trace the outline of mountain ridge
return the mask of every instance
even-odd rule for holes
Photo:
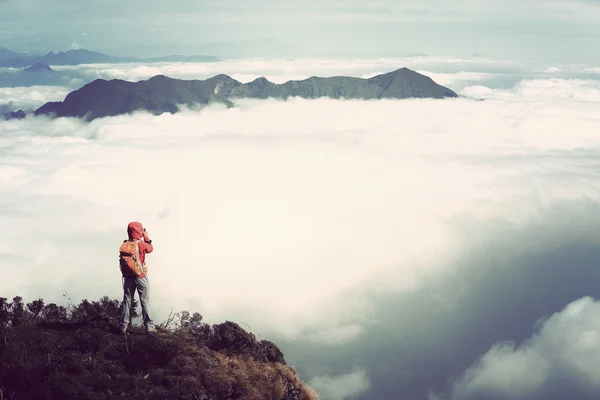
[[[191,106],[218,103],[233,107],[233,100],[246,98],[253,99],[266,99],[270,98],[284,100],[293,97],[312,99],[327,97],[335,99],[361,99],[365,100],[382,99],[431,98],[438,99],[459,97],[454,91],[435,82],[429,77],[404,67],[399,69],[367,78],[343,76],[320,77],[314,76],[301,80],[292,80],[279,84],[271,82],[263,76],[247,83],[242,83],[225,74],[219,74],[204,80],[187,80],[171,78],[164,75],[156,75],[146,80],[134,82],[117,79],[97,79],[68,94],[63,101],[48,102],[34,111],[34,115],[45,115],[55,117],[75,117],[91,121],[97,118],[127,114],[136,111],[147,111],[157,115],[165,112],[176,113],[181,105]]]
[[[0,46],[0,67],[13,68],[25,68],[37,63],[62,66],[69,65],[104,63],[162,62],[213,62],[220,61],[218,57],[207,55],[194,55],[190,56],[176,55],[171,55],[147,58],[130,57],[119,57],[85,49],[79,49],[55,52],[51,51],[44,54],[32,54],[18,53]]]

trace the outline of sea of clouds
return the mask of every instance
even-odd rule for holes
[[[541,399],[575,391],[582,398],[600,394],[600,382],[597,378],[600,329],[599,293],[577,284],[565,288],[563,297],[553,289],[565,271],[591,281],[594,259],[524,262],[570,246],[597,245],[600,197],[600,81],[583,73],[570,78],[537,65],[528,71],[524,64],[478,61],[479,68],[455,68],[452,60],[429,60],[437,72],[426,73],[459,92],[461,98],[441,100],[334,101],[329,99],[276,101],[243,100],[233,109],[216,106],[157,116],[140,113],[96,120],[89,124],[73,119],[30,118],[0,122],[0,295],[64,303],[64,292],[73,300],[123,296],[116,252],[129,221],[140,220],[147,228],[157,249],[148,258],[154,318],[161,323],[171,310],[199,311],[211,324],[227,319],[250,325],[254,332],[284,345],[287,354],[325,399],[345,399],[355,395],[390,397],[389,374],[377,365],[403,365],[399,380],[407,379],[421,367],[444,359],[461,361],[446,370],[425,369],[426,380],[411,379],[415,395],[427,390],[430,399]],[[354,64],[323,60],[310,71],[307,62],[250,60],[228,63],[246,82],[274,70],[273,81],[317,75],[370,76],[402,67],[381,60]],[[157,70],[142,66],[105,70],[89,66],[78,67],[81,73],[136,79],[177,71],[199,67],[176,64]],[[0,94],[21,105],[63,96],[60,91],[38,95],[5,88]],[[403,349],[414,364],[406,363],[393,349]],[[535,294],[525,283],[552,289]],[[216,66],[207,64],[206,77],[214,75]],[[385,364],[386,351],[395,358]],[[527,341],[515,345],[516,336]]]
[[[61,86],[43,86],[37,85],[29,87],[0,87],[0,113],[12,111],[17,111],[18,109],[29,110],[36,109],[47,102],[54,101],[62,101],[70,91],[68,88]]]
[[[506,61],[483,58],[454,59],[441,57],[408,57],[402,58],[394,57],[390,58],[360,59],[312,59],[308,58],[296,59],[292,58],[282,59],[258,58],[259,59],[224,60],[216,62],[196,63],[186,63],[160,62],[141,65],[134,63],[104,64],[93,64],[70,66],[51,66],[56,71],[77,73],[92,79],[121,79],[133,81],[146,79],[159,74],[181,79],[205,79],[221,73],[226,74],[242,82],[248,82],[260,76],[264,76],[272,82],[281,83],[291,80],[307,79],[311,76],[331,76],[340,75],[361,77],[366,78],[405,66],[415,70],[419,69],[462,74],[454,76],[460,80],[471,74],[473,79],[479,79],[487,74],[523,71],[521,62],[510,60]],[[533,71],[542,72],[546,67],[536,64]]]
[[[292,58],[278,59],[265,58],[233,60],[228,59],[216,62],[198,63],[184,63],[160,62],[141,65],[136,63],[102,64],[93,64],[70,66],[52,66],[53,69],[67,75],[71,74],[79,79],[85,78],[89,81],[96,79],[121,79],[131,81],[145,80],[160,74],[179,79],[206,79],[219,74],[226,74],[244,83],[263,76],[275,83],[283,83],[290,80],[300,80],[315,76],[335,76],[340,75],[367,78],[403,67],[407,67],[430,76],[442,85],[452,85],[454,90],[461,90],[468,85],[484,80],[488,80],[488,85],[510,87],[525,76],[534,77],[570,77],[574,74],[597,77],[600,68],[578,64],[559,64],[540,61],[500,60],[483,57],[460,58],[414,56],[404,57],[339,59],[305,58],[296,59]]]

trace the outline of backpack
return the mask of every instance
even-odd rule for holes
[[[146,268],[142,265],[140,261],[138,240],[125,240],[121,245],[119,251],[119,261],[121,272],[124,277],[136,277],[146,272]]]

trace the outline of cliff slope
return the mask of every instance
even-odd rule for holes
[[[0,399],[22,400],[29,399],[93,400],[123,398],[130,399],[183,399],[220,400],[224,399],[273,400],[317,400],[317,396],[286,363],[283,354],[272,341],[260,340],[233,322],[211,325],[202,322],[202,315],[185,311],[171,316],[161,327],[159,334],[145,334],[139,325],[132,328],[126,337],[118,333],[119,302],[106,297],[94,302],[83,301],[77,306],[63,307],[52,304],[45,305],[42,298],[24,305],[20,297],[15,297],[12,302],[0,297]]]

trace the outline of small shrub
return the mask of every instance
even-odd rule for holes
[[[213,333],[207,346],[216,351],[220,351],[224,350],[229,354],[252,354],[257,346],[256,340],[253,334],[247,332],[237,324],[228,320],[225,323],[213,325]]]
[[[261,340],[259,343],[259,348],[257,353],[257,359],[262,361],[263,360],[267,362],[273,363],[277,363],[286,364],[284,356],[280,349],[272,342],[267,340]]]

